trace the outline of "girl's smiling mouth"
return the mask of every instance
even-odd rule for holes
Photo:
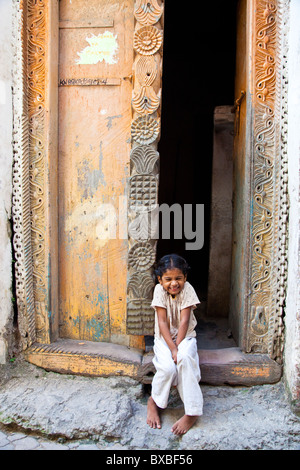
[[[175,286],[177,287],[171,287],[168,289],[172,292],[177,292],[179,290],[179,286]]]

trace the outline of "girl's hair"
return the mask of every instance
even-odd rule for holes
[[[164,256],[158,261],[154,267],[154,272],[157,278],[157,276],[162,277],[165,272],[170,269],[176,268],[182,271],[183,274],[186,275],[190,269],[190,267],[184,258],[176,254],[170,254]]]

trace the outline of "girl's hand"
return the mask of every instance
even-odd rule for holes
[[[171,351],[172,357],[174,361],[175,364],[177,364],[177,355],[178,351],[177,347],[174,347]]]

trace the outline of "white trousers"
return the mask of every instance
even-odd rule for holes
[[[199,416],[203,414],[203,398],[199,383],[201,377],[198,356],[196,339],[187,337],[178,345],[177,364],[175,364],[168,346],[163,338],[155,338],[154,343],[154,354],[153,363],[156,369],[156,373],[152,382],[152,397],[156,404],[160,408],[166,408],[167,406],[171,386],[176,385],[180,396],[183,402],[186,415]]]

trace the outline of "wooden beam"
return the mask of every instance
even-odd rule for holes
[[[104,377],[113,376],[120,376],[124,375],[134,378],[138,377],[138,373],[141,365],[143,351],[137,349],[111,343],[85,341],[64,339],[60,339],[53,344],[40,344],[36,343],[31,347],[25,351],[25,359],[29,362],[46,370],[50,370],[58,373],[91,376],[100,376]]]
[[[152,362],[153,352],[143,354],[143,350],[110,343],[60,339],[50,345],[36,343],[25,351],[25,358],[30,362],[45,369],[60,373],[93,376],[129,376],[145,384],[151,383],[156,370]],[[238,347],[221,349],[203,350],[198,350],[201,373],[201,383],[213,385],[237,385],[250,386],[269,383],[275,383],[280,380],[282,373],[282,367],[266,355],[262,354],[251,354],[243,353]]]

